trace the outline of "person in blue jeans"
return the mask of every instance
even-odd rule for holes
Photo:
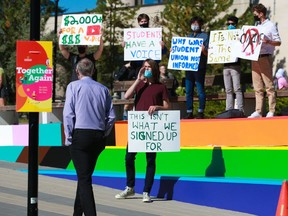
[[[198,71],[185,71],[185,82],[186,100],[186,104],[187,114],[186,119],[190,119],[194,118],[193,113],[193,102],[194,88],[196,84],[199,101],[199,105],[198,112],[196,118],[200,119],[204,118],[204,113],[206,101],[206,97],[204,85],[205,81],[206,70],[209,38],[208,34],[202,31],[201,29],[203,25],[204,21],[201,17],[195,16],[190,21],[191,28],[192,32],[188,37],[195,38],[203,38],[202,50],[199,64]]]

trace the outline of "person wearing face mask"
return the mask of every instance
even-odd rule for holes
[[[150,18],[147,14],[143,13],[141,14],[139,14],[137,18],[137,21],[140,28],[149,28],[150,22]],[[137,75],[139,71],[142,66],[143,62],[143,60],[139,60],[141,61],[134,61],[133,63],[136,69],[136,70]],[[167,47],[165,45],[163,41],[161,41],[162,51],[162,55],[167,53]],[[125,42],[122,42],[122,47],[125,47]],[[157,60],[158,65],[161,62]]]
[[[194,118],[193,113],[193,102],[194,88],[196,84],[199,101],[198,115],[195,117],[200,119],[204,118],[204,113],[206,101],[206,96],[204,87],[206,71],[207,61],[208,48],[209,40],[208,34],[204,32],[202,32],[201,28],[204,23],[203,19],[200,17],[196,16],[191,19],[190,22],[192,33],[187,37],[197,38],[201,38],[203,39],[202,50],[199,64],[198,71],[186,71],[185,74],[185,82],[186,100],[186,104],[187,114],[186,119],[190,119]]]
[[[258,118],[262,117],[262,113],[265,96],[264,95],[264,91],[266,91],[268,98],[269,110],[265,117],[273,117],[275,113],[276,101],[276,97],[274,85],[273,80],[273,75],[272,68],[273,64],[272,60],[273,60],[272,56],[274,52],[276,46],[281,46],[281,39],[276,25],[272,22],[266,17],[267,9],[263,4],[258,4],[252,7],[255,23],[260,30],[263,35],[261,48],[258,60],[256,61],[252,61],[252,81],[255,92],[255,101],[256,99],[255,111],[247,118]]]
[[[94,70],[93,79],[97,81],[97,72],[95,67],[95,63],[101,56],[103,51],[104,45],[102,37],[101,37],[99,46],[96,52],[87,54],[88,50],[88,46],[86,45],[77,45],[77,49],[78,53],[74,53],[69,51],[68,50],[64,45],[60,44],[59,43],[59,48],[64,58],[68,60],[71,64],[72,68],[71,81],[79,80],[78,79],[76,69],[77,63],[81,60],[85,58],[87,58],[94,63]],[[60,29],[59,35],[60,35],[62,31]]]
[[[239,57],[235,63],[228,63],[224,64],[223,74],[225,90],[226,94],[226,110],[230,110],[234,109],[234,102],[233,89],[236,96],[237,105],[238,109],[244,113],[243,96],[242,89],[241,91],[240,77],[241,71],[240,61]],[[235,30],[238,23],[238,18],[235,16],[230,16],[227,18],[227,22],[228,30]]]
[[[135,100],[134,105],[136,111],[147,111],[151,116],[153,112],[160,110],[165,110],[169,109],[170,105],[169,100],[169,94],[166,86],[159,81],[160,76],[159,67],[156,61],[147,58],[144,62],[138,74],[137,78],[130,88],[126,91],[125,95],[125,99],[129,99],[135,96]],[[124,199],[135,194],[134,190],[135,182],[135,165],[136,153],[128,152],[128,146],[127,146],[125,159],[126,163],[126,186],[125,190],[114,196],[117,199]],[[154,181],[154,177],[156,168],[156,152],[147,152],[146,155],[147,166],[146,171],[145,182],[143,190],[143,202],[151,202],[150,193]]]

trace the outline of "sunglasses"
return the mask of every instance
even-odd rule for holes
[[[236,24],[234,23],[226,23],[227,26],[231,25],[236,26]]]

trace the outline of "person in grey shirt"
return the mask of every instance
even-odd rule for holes
[[[105,138],[111,131],[115,121],[115,115],[110,94],[108,88],[101,84],[95,81],[91,78],[94,70],[94,66],[91,60],[84,58],[78,62],[76,69],[77,75],[79,80],[72,82],[67,86],[66,95],[66,99],[63,112],[63,118],[65,137],[65,145],[69,145],[70,154],[77,173],[78,181],[75,201],[74,206],[74,212],[73,216],[79,216],[83,214],[91,216],[93,215],[97,215],[95,202],[92,187],[92,175],[95,168],[97,159],[100,154],[105,148]]]
[[[234,93],[233,95],[234,92],[236,96],[237,106],[238,110],[242,111],[244,113],[243,93],[242,92],[240,80],[241,76],[241,70],[240,59],[237,59],[236,62],[224,64],[223,74],[225,90],[226,94],[226,110],[230,110],[234,109]],[[228,30],[235,30],[238,23],[238,18],[235,16],[228,16],[226,25],[227,23]]]

